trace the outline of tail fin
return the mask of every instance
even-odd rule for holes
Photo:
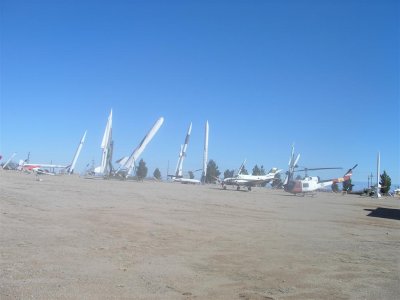
[[[352,176],[352,172],[358,165],[357,163],[356,165],[349,169],[343,177],[345,178],[345,180],[351,179],[349,178]]]
[[[283,170],[277,170],[279,169],[274,167],[272,168],[271,169],[268,173],[271,174],[276,174],[281,172]]]
[[[336,183],[346,181],[350,179],[352,175],[352,171],[359,165],[357,164],[351,168],[345,173],[343,177],[339,178],[333,180],[333,183]]]
[[[244,159],[244,160],[239,169],[238,170],[237,176],[238,175],[240,175],[245,165],[247,159]]]

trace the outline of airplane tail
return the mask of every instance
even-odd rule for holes
[[[272,168],[271,169],[268,173],[271,174],[276,174],[281,172],[283,170],[278,170],[278,168],[274,168],[276,167]]]
[[[239,169],[238,170],[237,175],[240,175],[245,165],[247,159],[244,159],[244,160]]]
[[[357,164],[355,165],[347,171],[345,175],[343,176],[345,179],[346,180],[350,179],[351,175],[352,177],[352,171],[359,165]]]

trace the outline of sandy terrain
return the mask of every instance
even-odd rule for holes
[[[124,182],[112,180],[92,180],[71,176],[43,176],[43,181],[36,181],[35,176],[9,171],[0,171],[0,254],[0,299],[252,299],[398,299],[400,292],[400,231],[400,198],[384,198],[380,200],[357,196],[320,193],[315,197],[294,197],[283,192],[257,188],[250,192],[224,191],[213,185],[201,186],[151,182]]]

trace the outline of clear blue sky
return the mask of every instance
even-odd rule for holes
[[[299,164],[308,167],[349,167],[360,164],[354,173],[354,181],[367,181],[368,174],[375,173],[377,151],[381,152],[382,170],[386,170],[395,182],[399,183],[399,1],[373,1],[122,1],[34,1],[2,0],[1,5],[1,136],[0,153],[6,158],[15,151],[22,160],[31,151],[31,161],[38,163],[69,163],[83,133],[87,129],[88,135],[77,167],[81,171],[93,158],[98,164],[101,156],[100,145],[107,117],[111,108],[114,112],[115,159],[131,153],[158,117],[163,116],[166,122],[142,155],[152,173],[157,166],[165,176],[168,160],[171,171],[176,165],[178,153],[189,123],[193,121],[193,130],[184,167],[186,171],[201,168],[205,120],[210,122],[209,157],[215,160],[221,171],[238,168],[243,159],[247,158],[247,169],[251,170],[256,163],[268,169],[275,166],[286,170],[292,141],[302,156]],[[341,170],[316,174],[324,177],[343,175]]]

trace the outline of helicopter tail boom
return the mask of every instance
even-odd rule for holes
[[[355,166],[351,168],[345,173],[343,177],[339,178],[333,180],[333,183],[337,183],[349,180],[350,179],[352,175],[352,171],[359,165],[357,163]]]

